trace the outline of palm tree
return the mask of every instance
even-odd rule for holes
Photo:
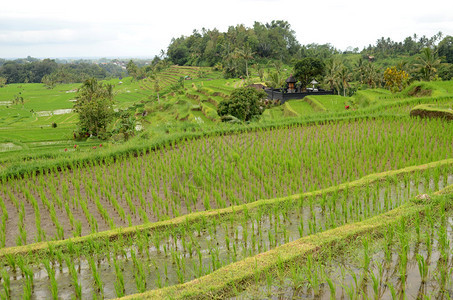
[[[160,101],[159,96],[159,92],[161,88],[159,82],[159,78],[158,80],[157,75],[154,80],[154,91],[155,91],[157,95],[157,99],[158,103]]]
[[[365,64],[363,59],[361,56],[357,62],[355,66],[355,67],[357,71],[360,83],[363,84],[364,82],[363,77],[364,79],[365,68]]]
[[[326,74],[324,78],[324,82],[330,85],[330,89],[333,90],[336,88],[338,89],[339,85],[338,78],[338,73],[340,65],[339,61],[335,59],[331,59],[327,62],[326,67]]]
[[[270,73],[267,79],[266,84],[269,87],[273,89],[280,88],[284,86],[285,82],[285,78],[282,76],[277,72],[274,72]]]
[[[263,81],[264,79],[264,67],[262,65],[258,64],[256,67],[258,74],[260,78],[260,81]]]
[[[248,67],[248,61],[251,59],[253,59],[253,55],[255,54],[248,45],[245,45],[243,49],[235,49],[232,56],[233,59],[243,59],[245,60],[246,68],[246,74],[247,78],[249,78]]]
[[[351,78],[351,75],[348,69],[344,66],[339,70],[338,75],[338,77],[342,85],[343,89],[343,95],[345,98],[346,94],[346,91],[349,87],[349,82]]]
[[[253,59],[253,55],[255,54],[247,44],[241,51],[242,54],[242,58],[245,60],[246,64],[246,74],[247,78],[249,77],[248,68],[248,61],[249,59]]]
[[[278,73],[280,74],[282,70],[283,64],[281,60],[278,60],[274,62],[273,65],[275,68],[277,72]]]
[[[437,57],[437,53],[434,52],[431,48],[427,47],[422,50],[421,55],[417,58],[418,62],[418,63],[414,64],[418,69],[421,73],[424,80],[429,81],[433,79],[437,70],[437,69],[440,64],[441,60]]]
[[[379,76],[380,76],[377,69],[376,69],[374,64],[372,62],[368,62],[364,67],[365,68],[364,73],[365,82],[368,84],[369,88],[375,88],[380,81]]]

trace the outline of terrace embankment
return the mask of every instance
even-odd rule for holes
[[[121,264],[121,274],[126,280],[124,293],[129,294],[141,291],[137,283],[136,264],[148,266],[142,281],[148,290],[180,283],[209,274],[219,268],[307,236],[317,235],[330,229],[366,219],[406,203],[408,199],[417,194],[439,189],[453,182],[451,167],[452,161],[444,161],[396,171],[370,175],[361,180],[322,190],[284,198],[264,200],[227,209],[197,213],[171,220],[123,230],[115,230],[67,240],[3,249],[2,256],[12,277],[11,290],[14,295],[19,295],[27,279],[11,266],[11,259],[23,256],[35,274],[34,279],[34,293],[46,298],[51,296],[48,287],[48,278],[42,264],[43,256],[55,261],[53,267],[56,271],[60,297],[73,293],[69,260],[79,274],[78,279],[82,285],[81,292],[84,297],[96,292],[108,298],[115,297],[116,265]],[[97,271],[104,280],[102,293],[97,291],[89,282],[93,282],[93,268],[89,260],[94,259],[97,265]]]
[[[453,120],[453,111],[451,107],[450,108],[444,107],[446,108],[439,107],[435,105],[425,104],[415,106],[410,112],[410,116],[412,117],[429,118],[439,118],[447,120]]]

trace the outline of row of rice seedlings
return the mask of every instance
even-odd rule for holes
[[[3,197],[0,196],[0,207],[2,214],[0,226],[0,248],[5,247],[6,241],[6,223],[9,217]]]
[[[405,119],[387,119],[332,123],[318,126],[292,127],[275,130],[262,130],[252,133],[238,135],[203,138],[195,141],[185,141],[137,158],[132,155],[123,159],[107,159],[103,166],[88,160],[82,167],[70,166],[61,172],[55,169],[36,175],[25,176],[23,180],[13,180],[0,196],[14,203],[15,199],[24,197],[29,205],[34,206],[37,231],[40,227],[38,199],[52,210],[44,198],[52,199],[57,216],[52,218],[59,221],[65,215],[73,215],[70,230],[74,231],[75,225],[79,226],[73,236],[120,226],[125,226],[166,219],[195,211],[225,207],[253,201],[259,198],[270,198],[317,189],[355,179],[367,174],[447,158],[451,152],[451,124],[434,120],[424,121]],[[87,222],[80,220],[77,225],[75,215],[84,214]],[[41,229],[34,240],[45,240],[44,233]],[[65,237],[72,234],[64,232]]]
[[[414,174],[415,180],[424,179],[423,184],[431,190],[436,189],[441,185],[448,183],[449,177],[445,175],[448,169],[435,168],[421,176],[417,173]],[[369,216],[371,208],[377,209],[382,204],[376,201],[378,192],[376,190],[372,196],[372,202],[370,199],[369,190],[365,199],[365,200],[362,204],[363,208],[354,210],[355,214],[354,220],[360,220]],[[82,210],[86,217],[87,223],[90,224],[93,232],[97,231],[97,221],[94,215],[91,214],[88,208],[87,198],[78,198],[82,194],[77,194],[76,201],[78,205]],[[108,213],[102,213],[105,209],[100,203],[99,199],[96,200],[96,196],[93,190],[95,190],[88,187],[88,193],[91,194],[91,198],[95,198],[95,202],[98,207],[98,211],[101,212],[100,215],[105,217],[105,222],[109,224],[109,228],[113,228],[115,225],[111,217],[109,217]],[[337,213],[342,213],[346,221],[350,217],[351,211],[348,216],[347,210],[352,210],[352,203],[345,207],[345,202],[343,200],[341,210]],[[77,236],[81,235],[81,224],[78,220],[74,222],[76,226],[73,235]],[[324,211],[328,209],[332,210],[332,205],[335,201],[328,203],[321,199],[321,203]],[[408,189],[411,189],[410,178],[409,176],[405,176],[402,180]],[[384,198],[384,205],[386,209],[393,208],[388,206],[389,193],[387,190],[387,194]],[[21,230],[23,223],[19,222],[19,226],[22,237],[26,237],[26,231]],[[25,215],[19,212],[19,221],[24,219]],[[355,200],[357,205],[359,197],[355,189]],[[309,224],[309,229],[313,232],[313,224]],[[419,185],[414,185],[418,193],[419,191]],[[408,194],[395,200],[402,199],[409,196]],[[397,201],[394,205],[400,205]],[[334,224],[329,224],[330,228]],[[335,221],[332,218],[330,222]],[[43,200],[46,196],[42,196]],[[388,186],[391,183],[387,182]]]
[[[50,261],[57,261],[61,271],[70,273],[76,294],[84,296],[78,283],[75,268],[70,265],[74,259],[81,256],[81,251],[85,251],[83,256],[87,257],[95,287],[93,291],[96,297],[102,296],[106,288],[101,275],[93,257],[97,257],[98,264],[107,256],[106,265],[102,267],[115,275],[114,289],[117,297],[127,294],[184,282],[208,274],[225,265],[268,250],[306,235],[312,234],[351,222],[374,216],[403,203],[403,199],[414,195],[416,184],[412,183],[412,187],[407,195],[408,189],[397,181],[391,179],[360,189],[347,189],[315,197],[302,198],[295,201],[288,201],[270,208],[263,208],[250,212],[246,210],[240,215],[231,215],[223,219],[203,219],[199,222],[192,224],[187,223],[183,225],[151,234],[138,231],[134,239],[128,238],[124,241],[121,237],[114,245],[103,245],[90,239],[83,245],[69,246],[69,258],[49,246],[48,256]],[[438,179],[441,183],[448,174],[440,171],[431,171],[431,173],[441,172]],[[15,271],[17,263],[11,256],[10,268]],[[370,268],[370,259],[366,259],[363,265],[365,270]],[[135,287],[126,289],[125,282],[135,282]],[[125,271],[124,264],[131,265],[130,271]],[[67,265],[66,270],[61,269],[64,261]],[[320,281],[313,277],[313,285]],[[54,282],[49,285],[55,291]],[[53,280],[50,273],[49,280]],[[423,191],[423,186],[419,189]]]
[[[409,298],[426,299],[430,298],[443,299],[449,299],[453,285],[453,273],[451,265],[453,261],[453,225],[452,210],[447,210],[449,198],[444,198],[439,207],[434,210],[427,206],[423,220],[417,218],[410,224],[404,219],[384,232],[383,236],[365,236],[360,241],[355,243],[356,250],[346,246],[335,247],[327,250],[316,257],[309,256],[303,264],[293,263],[289,265],[278,264],[275,271],[255,276],[254,285],[244,292],[238,292],[239,297],[254,297],[273,296],[289,298],[297,297],[318,297],[322,295],[328,295],[332,299],[347,297],[351,299],[363,298],[368,299],[404,299]],[[237,291],[242,289],[236,286]]]

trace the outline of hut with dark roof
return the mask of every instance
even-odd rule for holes
[[[297,81],[296,80],[293,76],[292,73],[289,78],[286,79],[287,87],[287,92],[290,93],[294,93],[296,92],[296,88],[295,85]]]

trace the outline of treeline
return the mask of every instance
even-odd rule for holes
[[[208,30],[204,28],[200,32],[196,30],[189,36],[182,36],[178,38],[173,38],[168,48],[167,53],[168,59],[172,62],[179,65],[210,66],[215,66],[220,69],[224,70],[227,76],[235,77],[246,73],[246,61],[252,58],[256,61],[278,60],[287,63],[294,59],[300,59],[309,56],[319,56],[325,58],[339,52],[335,48],[328,44],[324,45],[313,44],[305,46],[301,46],[297,40],[294,32],[288,22],[280,20],[274,21],[264,24],[256,21],[251,29],[242,25],[230,26],[226,32],[220,32],[218,29]]]
[[[431,37],[412,35],[400,42],[394,41],[389,38],[379,38],[375,45],[370,45],[362,49],[351,47],[345,51],[340,51],[330,44],[314,44],[302,45],[298,42],[290,24],[286,21],[278,20],[265,24],[256,21],[251,28],[243,25],[230,26],[226,32],[221,32],[217,29],[209,30],[203,28],[200,32],[195,29],[191,35],[172,39],[167,51],[167,59],[177,65],[210,66],[218,70],[222,70],[226,78],[233,77],[248,76],[248,68],[252,63],[256,65],[272,65],[277,61],[289,65],[294,65],[299,61],[306,58],[314,58],[319,59],[326,64],[334,58],[343,58],[346,66],[352,71],[357,68],[356,59],[352,62],[345,57],[349,54],[357,54],[365,61],[376,61],[377,72],[382,72],[388,67],[397,63],[404,65],[413,65],[426,47],[433,50],[434,62],[438,57],[441,63],[437,74],[443,79],[447,80],[453,78],[453,37],[445,36],[440,32]],[[413,78],[421,77],[414,72]]]
[[[414,35],[406,37],[403,41],[398,42],[391,39],[382,37],[376,41],[376,45],[370,45],[363,49],[362,53],[366,52],[367,54],[372,55],[379,57],[388,57],[398,55],[406,55],[411,56],[419,54],[424,48],[432,48],[436,47],[438,43],[442,41],[443,35],[441,31],[431,37],[421,36]]]
[[[126,72],[120,66],[113,63],[95,64],[87,62],[67,63],[63,64],[59,63],[52,59],[45,59],[41,60],[29,57],[26,59],[20,59],[11,61],[2,59],[0,61],[0,77],[6,79],[6,84],[15,83],[44,83],[50,86],[60,83],[65,83],[82,82],[89,78],[104,79],[110,77],[117,77]]]

